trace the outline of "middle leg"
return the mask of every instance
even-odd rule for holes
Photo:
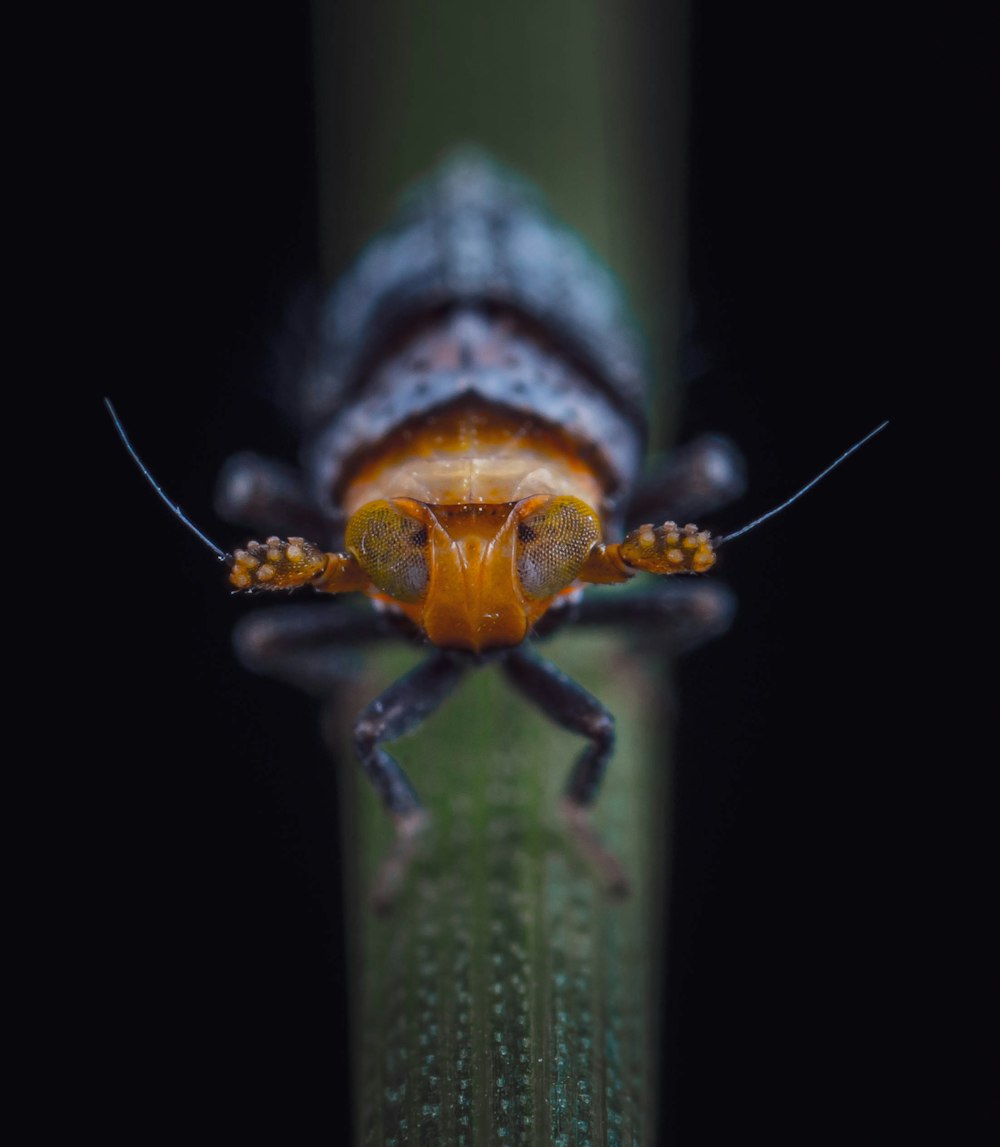
[[[545,637],[567,625],[615,628],[654,648],[658,654],[672,656],[685,653],[722,634],[729,628],[735,615],[736,601],[733,592],[720,582],[697,578],[655,581],[648,587],[627,587],[618,592],[589,592],[581,598],[549,610],[536,625],[536,636]]]

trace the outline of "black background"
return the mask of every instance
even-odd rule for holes
[[[225,547],[239,540],[212,515],[211,492],[219,462],[241,447],[290,456],[294,443],[264,402],[269,343],[292,291],[318,273],[309,22],[293,10],[269,21],[202,16],[197,24],[124,27],[128,46],[90,80],[101,96],[77,172],[96,198],[87,226],[91,251],[75,286],[97,315],[87,369],[94,401],[85,429],[103,529],[75,680],[91,703],[96,762],[67,789],[80,804],[85,853],[67,877],[81,885],[74,935],[86,954],[79,986],[96,1033],[116,1047],[90,1092],[139,1142],[166,1125],[226,1141],[328,1142],[345,1123],[347,1045],[334,777],[318,748],[312,703],[234,666],[227,637],[244,604],[229,597],[214,559],[166,515],[121,449],[99,404],[110,393],[147,464],[196,522]],[[893,536],[899,421],[797,505],[726,552],[721,570],[742,604],[733,633],[685,659],[680,675],[676,844],[662,1100],[665,1141],[686,1147],[757,1134],[779,1142],[840,1141],[863,1116],[889,1131],[894,1118],[889,1073],[902,978],[893,941],[900,856],[899,801],[907,767],[894,750],[889,696],[898,667]],[[685,396],[681,440],[706,429],[727,432],[747,453],[751,491],[709,527],[731,530],[782,499],[885,417],[896,418],[884,232],[888,211],[881,90],[886,66],[869,51],[863,26],[807,17],[793,4],[746,6],[709,0],[695,6],[690,245],[701,374]]]

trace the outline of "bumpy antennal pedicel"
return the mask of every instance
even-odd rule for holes
[[[104,403],[113,421],[120,438],[134,461],[159,497],[180,520],[187,527],[213,552],[220,561],[225,562],[230,560],[230,556],[206,536],[187,516],[178,505],[170,500],[142,461],[129,439],[121,422],[110,400],[105,397]]]
[[[824,470],[801,488],[784,502],[737,530],[720,538],[712,539],[715,548],[746,533],[788,507],[819,482],[857,450],[885,428],[889,420],[885,420],[861,439],[849,448]]]

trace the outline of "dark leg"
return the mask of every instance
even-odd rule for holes
[[[459,661],[444,653],[437,653],[390,686],[366,707],[360,715],[354,729],[355,746],[363,767],[382,801],[394,816],[405,815],[420,803],[410,783],[398,764],[379,746],[412,732],[448,697],[465,671]]]
[[[601,872],[611,892],[621,895],[628,891],[628,881],[619,861],[601,842],[589,822],[587,812],[594,802],[614,746],[614,718],[601,702],[552,664],[519,649],[510,653],[502,663],[509,679],[522,693],[562,727],[587,737],[591,742],[575,763],[567,784],[561,810],[577,842],[588,858]]]
[[[573,768],[566,789],[567,798],[585,807],[592,804],[614,745],[614,719],[608,710],[579,684],[552,664],[518,648],[511,652],[502,663],[511,682],[554,721],[564,728],[588,737],[592,743],[582,754]]]
[[[357,609],[345,603],[330,600],[304,604],[284,604],[267,607],[245,616],[235,628],[233,639],[237,655],[242,664],[251,671],[283,681],[315,696],[326,697],[356,670],[347,651],[349,647],[377,639],[386,633],[386,622],[371,609]]]
[[[633,631],[663,654],[674,655],[686,652],[724,633],[731,625],[736,609],[735,595],[722,583],[694,578],[682,579],[654,583],[649,590],[587,595],[576,607],[575,622],[582,625],[615,627]]]
[[[315,693],[324,692],[342,682],[347,676],[344,665],[336,659],[335,643],[370,639],[378,634],[370,625],[375,615],[307,606],[269,610],[246,621],[238,628],[236,644],[244,665]],[[392,741],[414,730],[437,708],[450,693],[464,672],[460,662],[444,653],[437,653],[386,689],[361,712],[354,729],[354,738],[358,756],[381,800],[393,815],[400,816],[419,806],[419,800],[398,764],[378,746],[385,741]]]
[[[336,525],[323,517],[310,496],[297,469],[248,451],[230,457],[223,466],[216,486],[215,501],[217,513],[227,521],[259,531],[266,535],[300,535],[325,546],[331,544],[331,532],[335,532]]]
[[[395,846],[383,863],[373,894],[376,907],[384,910],[390,904],[404,877],[415,848],[417,837],[427,823],[427,816],[409,780],[398,763],[380,747],[382,743],[395,740],[417,728],[450,694],[464,673],[464,668],[458,660],[445,653],[437,653],[389,687],[363,710],[354,728],[355,747],[364,770],[383,803],[394,818],[396,833]]]
[[[746,488],[745,468],[741,454],[732,442],[720,435],[704,435],[672,451],[640,484],[627,511],[627,520],[630,527],[645,521],[656,523],[666,520],[699,522],[703,515],[740,497]]]
[[[649,589],[628,588],[590,589],[580,600],[553,607],[542,617],[535,630],[536,637],[546,637],[568,624],[613,627],[644,643],[659,654],[676,655],[693,649],[725,632],[731,624],[735,611],[735,596],[726,586],[716,581],[680,577],[659,581],[651,580]]]
[[[386,909],[401,882],[427,818],[413,787],[400,766],[380,745],[413,731],[445,700],[464,672],[459,661],[439,652],[388,688],[361,712],[354,729],[355,747],[364,771],[395,822],[396,842],[382,866],[373,894],[377,908]],[[395,632],[390,622],[370,609],[360,610],[338,603],[319,603],[273,607],[245,617],[235,630],[234,643],[239,658],[247,668],[293,685],[313,695],[330,697],[356,670],[347,657],[348,648]]]

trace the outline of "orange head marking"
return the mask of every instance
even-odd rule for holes
[[[345,545],[371,578],[373,596],[391,602],[423,629],[430,641],[442,647],[477,651],[520,644],[554,599],[574,582],[593,546],[601,539],[597,514],[578,498],[567,496],[538,495],[510,503],[434,505],[407,498],[370,501],[349,519]]]

